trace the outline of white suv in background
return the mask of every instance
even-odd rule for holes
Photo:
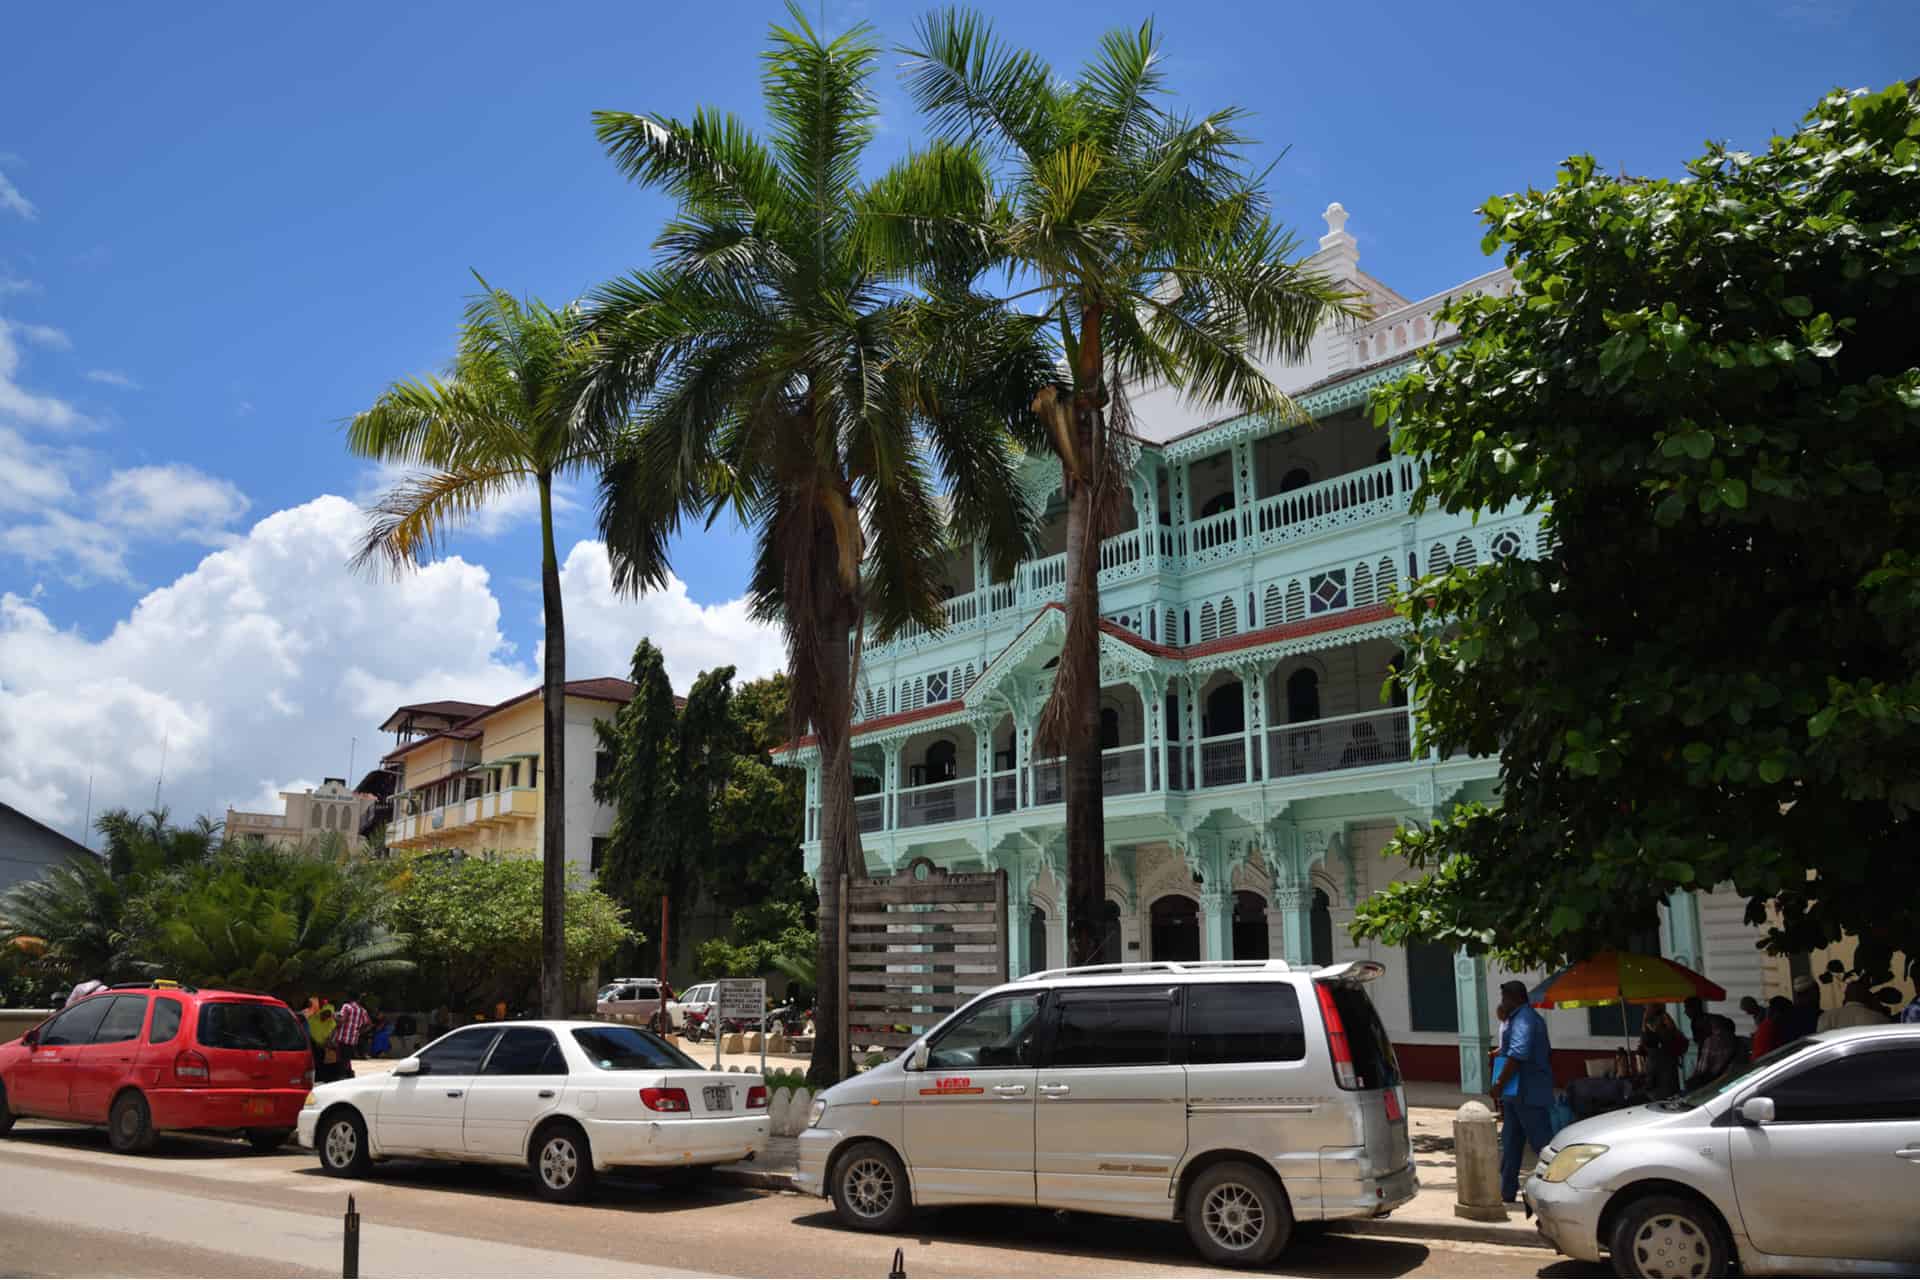
[[[1381,1217],[1413,1198],[1417,1186],[1397,1061],[1365,987],[1384,970],[1371,962],[1307,971],[1276,961],[1112,965],[1050,971],[997,987],[967,1004],[895,1059],[823,1092],[799,1141],[799,1187],[832,1199],[841,1223],[862,1230],[897,1230],[916,1205],[997,1203],[1183,1221],[1200,1253],[1213,1265],[1266,1266],[1286,1247],[1295,1221]]]

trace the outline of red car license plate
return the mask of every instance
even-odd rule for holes
[[[271,1116],[273,1109],[272,1099],[267,1098],[251,1098],[246,1101],[245,1111],[246,1115],[254,1117],[262,1117]]]

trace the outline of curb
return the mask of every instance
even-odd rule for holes
[[[1543,1251],[1550,1254],[1558,1253],[1536,1230],[1471,1223],[1465,1220],[1446,1222],[1403,1220],[1388,1219],[1328,1222],[1328,1232],[1344,1235],[1384,1237],[1399,1239],[1475,1243]]]
[[[1537,1250],[1549,1253],[1558,1252],[1535,1231],[1467,1222],[1395,1221],[1389,1218],[1358,1221],[1337,1221],[1324,1224],[1330,1233],[1400,1239],[1473,1243]],[[713,1184],[801,1194],[793,1173],[734,1165],[715,1168],[709,1178]]]

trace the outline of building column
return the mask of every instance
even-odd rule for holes
[[[989,720],[976,720],[970,722],[976,741],[975,788],[975,818],[987,822],[992,816],[992,739],[993,723]]]
[[[1290,965],[1308,967],[1313,964],[1311,923],[1312,889],[1307,882],[1287,883],[1276,882],[1272,889],[1269,920],[1277,913],[1280,920],[1284,957]]]
[[[1232,917],[1234,897],[1231,889],[1209,884],[1203,887],[1200,897],[1200,918],[1202,938],[1202,958],[1206,960],[1230,960],[1234,958],[1232,951]]]
[[[1488,1055],[1494,1043],[1485,960],[1462,947],[1455,957],[1456,1005],[1458,1014],[1461,1091],[1468,1094],[1485,1094],[1488,1089]]]
[[[883,829],[891,831],[898,828],[897,808],[899,785],[899,766],[901,747],[898,742],[887,742],[882,744],[884,760],[883,783]]]
[[[1149,461],[1144,463],[1138,472],[1141,476],[1136,504],[1143,562],[1150,565],[1158,559],[1158,476],[1156,467]]]
[[[1240,441],[1231,446],[1229,462],[1232,472],[1236,510],[1239,514],[1238,519],[1239,536],[1243,539],[1249,538],[1253,531],[1253,506],[1256,489],[1253,476],[1254,454],[1252,441]]]
[[[1698,972],[1703,968],[1702,936],[1697,895],[1687,890],[1674,890],[1668,896],[1662,931],[1662,948],[1665,957]]]
[[[1032,804],[1032,794],[1030,770],[1033,730],[1033,722],[1022,713],[1017,710],[1014,717],[1014,766],[1016,774],[1016,789],[1015,802],[1016,808],[1026,808]]]
[[[1024,892],[1009,898],[1008,943],[1008,973],[1010,978],[1023,977],[1043,966],[1045,962],[1029,955],[1029,938],[1033,909],[1030,896]]]

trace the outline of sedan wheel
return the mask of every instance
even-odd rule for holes
[[[1691,1280],[1728,1275],[1731,1249],[1715,1217],[1698,1203],[1679,1196],[1649,1196],[1629,1205],[1617,1220],[1610,1244],[1615,1272],[1624,1277],[1654,1277]]]
[[[530,1160],[538,1191],[545,1199],[567,1202],[584,1200],[591,1190],[594,1179],[591,1151],[584,1134],[570,1123],[552,1126],[536,1138]]]
[[[349,1108],[340,1108],[322,1117],[316,1139],[320,1163],[324,1172],[338,1177],[364,1177],[371,1166],[365,1126],[358,1113]]]

